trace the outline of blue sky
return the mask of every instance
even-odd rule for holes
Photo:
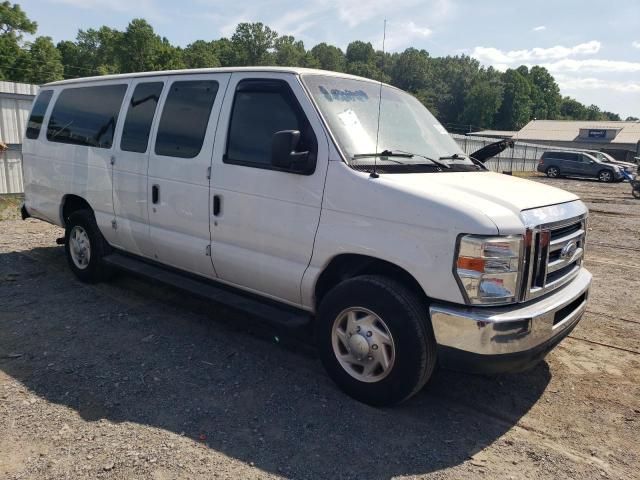
[[[595,103],[604,109],[619,113],[623,118],[629,115],[640,117],[640,0],[482,0],[250,0],[17,0],[29,16],[39,23],[38,34],[51,36],[55,41],[75,38],[77,30],[106,25],[123,30],[131,18],[142,17],[148,20],[159,34],[167,37],[172,43],[184,46],[197,39],[209,40],[231,35],[237,22],[261,21],[282,34],[290,34],[304,41],[307,49],[322,41],[344,47],[354,39],[369,41],[379,48],[381,44],[383,18],[388,18],[387,50],[400,51],[410,46],[426,49],[433,56],[466,53],[489,65],[502,69],[523,64],[540,64],[548,68],[557,79],[563,94],[572,96],[587,104]]]

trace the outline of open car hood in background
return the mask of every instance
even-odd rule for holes
[[[514,144],[513,140],[501,140],[490,144],[472,153],[470,156],[481,162],[484,162],[489,159],[497,155],[503,151],[507,148],[513,148]]]

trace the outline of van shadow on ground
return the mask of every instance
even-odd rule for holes
[[[426,389],[404,405],[391,409],[373,409],[350,399],[335,389],[310,349],[297,338],[245,318],[222,307],[173,290],[123,276],[106,285],[84,286],[67,271],[61,246],[0,255],[0,368],[45,400],[70,407],[88,421],[104,418],[114,422],[134,422],[197,438],[204,432],[209,447],[260,469],[294,478],[388,478],[395,475],[428,473],[462,463],[478,449],[495,441],[537,402],[549,381],[551,375],[545,362],[525,374],[488,378],[440,370]],[[1,358],[11,352],[23,354],[19,359]]]

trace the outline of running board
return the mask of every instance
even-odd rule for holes
[[[255,295],[244,293],[234,288],[218,284],[213,281],[195,278],[191,274],[186,274],[127,255],[117,253],[113,253],[103,257],[103,261],[106,265],[125,272],[186,291],[192,294],[263,319],[271,323],[290,328],[299,328],[308,326],[312,318],[309,312],[284,305],[281,306],[274,302],[261,299]]]

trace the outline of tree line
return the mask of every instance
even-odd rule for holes
[[[501,72],[491,67],[484,67],[475,59],[465,55],[433,57],[425,50],[412,48],[392,53],[375,50],[371,43],[357,40],[350,43],[345,51],[323,42],[307,50],[302,42],[289,35],[281,35],[263,23],[239,23],[231,37],[212,40],[198,40],[185,47],[175,46],[166,38],[156,34],[152,26],[144,19],[133,19],[123,31],[104,26],[98,29],[79,30],[74,41],[65,40],[54,44],[50,37],[38,36],[26,42],[24,35],[36,36],[37,26],[17,4],[5,0],[0,6],[0,78],[5,80],[41,84],[56,80],[106,74],[190,68],[238,66],[298,66],[344,72],[387,82],[411,93],[427,106],[450,131],[466,131],[490,128],[517,130],[533,119],[621,120],[618,114],[601,110],[597,105],[586,106],[572,98],[561,95],[555,79],[545,68],[523,66]]]

